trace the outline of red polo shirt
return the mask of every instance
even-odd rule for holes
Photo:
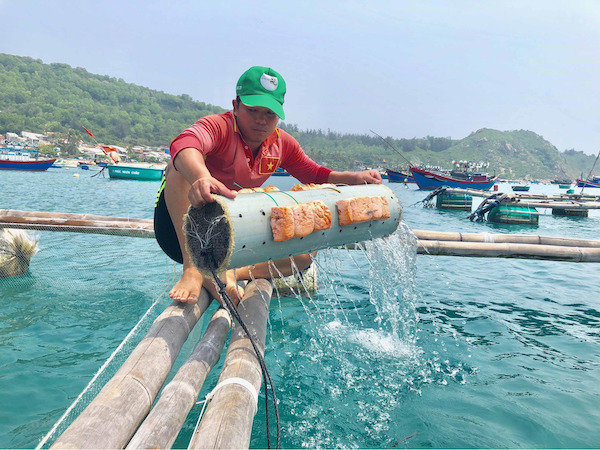
[[[231,189],[260,187],[279,166],[303,183],[323,183],[327,182],[331,169],[319,165],[308,157],[294,138],[283,130],[278,129],[264,141],[254,161],[250,147],[246,144],[238,130],[232,112],[222,114],[205,116],[183,132],[171,143],[170,152],[174,161],[179,151],[186,148],[195,148],[205,156],[205,164],[212,175]]]

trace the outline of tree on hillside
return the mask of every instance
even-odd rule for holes
[[[64,138],[59,139],[59,146],[62,155],[66,155],[73,156],[79,154],[79,138],[73,130],[69,130]]]

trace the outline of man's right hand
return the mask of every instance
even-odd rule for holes
[[[190,189],[188,194],[188,198],[192,206],[198,208],[202,206],[206,203],[215,201],[212,195],[214,193],[223,195],[229,198],[235,198],[237,193],[229,189],[221,182],[212,176],[205,164],[204,158],[200,152],[193,148],[185,148],[179,152],[176,159],[173,163],[174,166],[190,184]]]
[[[236,197],[237,193],[231,190],[218,180],[211,176],[203,176],[192,183],[188,195],[191,205],[197,208],[201,207],[206,203],[214,201],[213,193],[219,194],[232,199]]]

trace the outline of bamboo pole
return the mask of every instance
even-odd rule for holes
[[[148,416],[141,425],[127,446],[127,449],[171,448],[197,398],[207,376],[219,359],[231,326],[231,320],[228,312],[224,308],[219,308],[212,317],[202,338],[169,384],[162,391],[160,398]]]
[[[92,215],[88,214],[43,212],[0,209],[0,228],[12,228],[51,231],[74,232],[98,234],[104,234],[150,238],[154,237],[153,220],[147,219],[134,219],[118,217]]]
[[[189,448],[218,449],[248,449],[252,430],[252,423],[257,410],[256,398],[260,389],[262,377],[259,363],[249,339],[237,322],[232,332],[226,357],[212,401],[208,405],[197,430],[192,437]],[[237,308],[254,339],[261,353],[264,354],[267,318],[272,289],[272,284],[268,280],[259,279],[246,286],[244,299]],[[226,384],[227,380],[237,380],[241,378],[252,385],[256,394],[240,383]]]
[[[425,240],[453,241],[472,242],[505,243],[537,244],[576,247],[587,247],[600,248],[600,240],[596,240],[569,238],[565,238],[537,235],[511,234],[475,233],[447,232],[442,231],[418,230],[412,230],[418,239]]]
[[[508,206],[519,206],[537,208],[550,208],[554,209],[556,208],[565,210],[600,209],[600,202],[584,201],[579,202],[569,201],[529,201],[510,199],[502,203]]]
[[[534,194],[492,193],[469,189],[446,188],[445,193],[477,196],[485,198],[483,205],[488,200],[492,198],[504,205],[543,208],[557,208],[570,210],[593,209],[600,209],[600,196],[571,194],[552,195]]]
[[[591,194],[564,194],[552,195],[542,194],[520,193],[508,193],[506,194],[509,198],[520,199],[555,200],[564,200],[587,201],[596,201],[600,200],[600,196]],[[491,192],[472,189],[450,188],[446,188],[445,193],[454,194],[464,194],[476,197],[491,198],[501,194],[498,192]]]
[[[65,231],[121,235],[125,236],[154,237],[152,220],[81,214],[37,212],[20,211],[0,209],[0,227],[35,229],[45,229],[55,231]],[[513,243],[554,245],[576,247],[599,247],[598,241],[533,235],[527,235],[476,233],[463,233],[441,232],[425,230],[413,230],[417,238],[429,240],[477,242],[486,242]],[[479,191],[460,189],[448,189],[447,192],[466,193],[474,195],[484,191]],[[92,222],[83,227],[76,221],[88,220]],[[575,211],[582,207],[574,206]],[[554,197],[565,197],[564,195]]]
[[[210,298],[207,292],[203,289],[197,304],[185,304],[174,302],[156,319],[148,332],[114,376],[104,387],[96,397],[55,442],[51,448],[64,448],[75,449],[88,448],[105,449],[123,448],[128,442],[143,419],[148,413],[154,400],[165,380],[184,342],[195,325],[208,306]]]
[[[600,262],[600,248],[569,247],[565,246],[532,244],[502,243],[486,243],[428,240],[418,240],[417,254],[457,256],[518,258],[552,260],[579,262]]]

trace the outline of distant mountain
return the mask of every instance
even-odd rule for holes
[[[508,131],[501,131],[483,128],[472,133],[443,152],[449,157],[452,156],[456,159],[470,159],[483,160],[490,163],[490,168],[494,170],[504,178],[519,178],[530,177],[534,179],[561,178],[576,179],[582,171],[590,171],[595,157],[579,152],[572,151],[562,153],[553,145],[541,136],[531,131],[524,130]]]
[[[60,137],[90,140],[81,127],[85,126],[93,132],[101,142],[128,147],[136,145],[167,146],[178,133],[205,115],[224,112],[223,108],[194,100],[187,94],[173,95],[128,83],[121,79],[88,73],[85,69],[58,63],[46,64],[39,60],[0,53],[0,133],[28,131],[42,133],[53,132]],[[297,125],[282,123],[281,127],[295,136],[308,154],[317,161],[337,170],[353,170],[366,167],[406,167],[410,164],[429,164],[450,168],[452,160],[469,160],[490,162],[489,170],[507,178],[521,178],[528,176],[536,179],[575,178],[581,174],[588,175],[595,157],[571,150],[562,152],[542,137],[531,131],[501,131],[483,128],[459,140],[444,137],[400,138],[385,137],[385,141],[374,135],[342,134],[326,130],[301,130]]]
[[[581,167],[571,167],[571,162],[556,147],[539,135],[531,131],[524,130],[508,131],[501,131],[483,128],[474,132],[442,152],[445,157],[463,160],[482,160],[490,163],[490,169],[495,171],[504,178],[522,178],[528,176],[534,179],[560,177],[573,178],[580,173]],[[584,158],[580,162],[585,163],[588,159],[593,161],[593,157]]]
[[[152,146],[167,145],[182,130],[204,115],[225,112],[223,108],[195,101],[187,94],[173,95],[128,83],[121,79],[88,73],[85,69],[58,63],[46,64],[31,58],[0,54],[0,133],[27,131],[44,133],[51,131],[60,134],[89,139],[81,127],[85,126],[103,142],[126,146],[139,144]]]
[[[329,131],[313,130],[301,131],[292,126],[288,130],[296,137],[307,152],[316,159],[330,165],[346,163],[346,169],[360,165],[375,167],[380,166],[393,169],[415,165],[428,165],[451,169],[453,160],[483,161],[489,163],[489,171],[509,179],[522,179],[526,177],[550,180],[557,178],[575,179],[583,173],[586,177],[594,163],[594,157],[572,150],[561,152],[541,136],[533,132],[524,130],[510,131],[501,131],[490,129],[480,129],[461,139],[454,140],[449,138],[432,137],[405,139],[384,138],[385,143],[381,138],[374,136],[340,134]]]

